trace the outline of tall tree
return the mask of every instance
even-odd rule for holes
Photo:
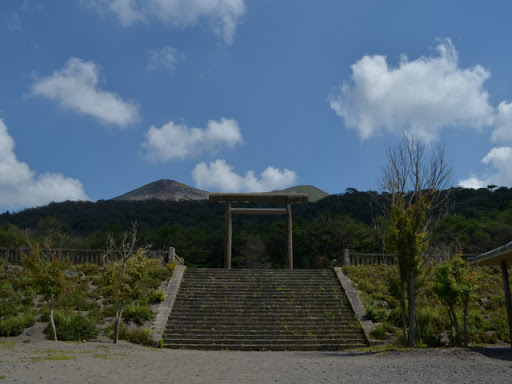
[[[447,197],[447,193],[440,193],[448,188],[451,181],[452,167],[446,162],[444,148],[440,146],[429,148],[424,142],[404,133],[402,140],[398,145],[388,148],[386,155],[387,162],[383,169],[383,174],[379,181],[379,186],[387,200],[383,207],[388,220],[388,226],[384,241],[385,247],[388,252],[396,255],[398,260],[401,296],[401,304],[404,344],[410,347],[414,347],[415,341],[415,323],[416,315],[415,300],[416,292],[415,285],[417,277],[421,271],[421,257],[428,247],[429,235],[435,222],[432,213],[437,210]]]

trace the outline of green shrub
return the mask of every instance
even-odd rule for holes
[[[155,302],[161,302],[165,300],[165,293],[159,290],[153,290],[151,293],[150,297],[150,301]]]
[[[88,292],[87,288],[80,285],[73,285],[69,290],[62,295],[56,303],[56,306],[60,308],[78,311],[88,311],[96,307],[99,307],[99,304],[93,301],[89,300]]]
[[[56,327],[57,335],[58,340],[65,341],[89,340],[95,338],[98,332],[96,327],[96,323],[90,318],[79,313],[71,312],[62,313],[57,311],[54,315],[54,319]],[[47,336],[51,337],[51,327],[48,325],[45,330]]]
[[[443,308],[428,306],[425,305],[418,308],[416,312],[416,319],[418,324],[420,328],[424,326],[431,325],[437,329],[440,333],[446,326],[448,321],[443,314],[444,313]]]
[[[393,325],[399,328],[403,327],[402,326],[401,309],[400,307],[396,307],[391,310],[390,311],[388,315],[388,321]]]
[[[128,330],[126,340],[127,340],[133,343],[142,345],[151,346],[153,345],[152,334],[152,333],[151,329],[147,328],[145,329],[137,328],[132,330]]]
[[[104,317],[113,317],[115,314],[115,309],[114,305],[111,304],[107,305],[106,306],[104,302],[104,306],[102,312],[102,313]]]
[[[472,338],[473,343],[490,344],[495,344],[498,342],[498,338],[496,334],[497,333],[488,333],[481,331],[476,335],[475,334]]]
[[[35,314],[32,312],[28,312],[21,315],[11,316],[6,317],[0,320],[0,336],[5,337],[13,336],[17,336],[23,333],[24,329],[32,326],[35,322]]]
[[[489,298],[487,302],[485,303],[484,308],[490,310],[496,310],[500,308],[503,308],[505,304],[504,295],[494,295]]]
[[[138,328],[131,329],[122,323],[121,322],[119,329],[119,339],[129,341],[133,343],[150,346],[153,346],[152,333],[151,329],[147,328],[146,329]],[[110,338],[114,339],[113,325],[111,325],[107,328],[106,333]]]
[[[102,312],[100,307],[98,304],[98,307],[95,307],[88,311],[87,316],[89,319],[97,324],[99,324],[103,322],[105,317],[103,312]]]
[[[372,330],[371,334],[375,339],[380,340],[384,340],[388,338],[388,334],[394,334],[395,330],[395,329],[392,325],[387,322],[384,322],[379,324]]]
[[[381,321],[381,319],[379,315],[379,313],[375,308],[374,306],[367,306],[366,309],[366,314],[365,314],[367,319],[373,321],[373,322],[377,322]]]
[[[77,265],[76,264],[75,269],[82,272],[86,277],[90,278],[100,274],[101,268],[100,266],[96,264],[86,263],[84,264]]]
[[[506,311],[504,308],[502,310],[496,313],[493,317],[490,322],[492,329],[496,330],[496,337],[506,343],[511,343],[510,336],[508,325],[508,321]]]
[[[127,322],[132,322],[140,326],[146,321],[152,319],[154,315],[150,308],[146,305],[142,305],[138,304],[139,305],[127,305],[123,313],[123,319]]]

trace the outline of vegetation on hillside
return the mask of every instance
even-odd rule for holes
[[[36,248],[34,254],[27,256],[29,262],[25,267],[8,265],[0,259],[0,336],[17,336],[37,321],[47,323],[46,332],[48,338],[56,340],[89,340],[103,334],[115,339],[114,324],[116,309],[116,296],[114,292],[119,286],[119,280],[111,275],[116,265],[107,265],[102,268],[93,264],[71,265],[59,260],[57,265],[63,273],[58,275],[58,279],[52,278],[45,272],[52,272],[50,263],[40,272],[27,273],[31,262],[40,263],[41,249]],[[165,297],[159,289],[162,282],[171,277],[173,265],[164,266],[144,257],[139,253],[136,260],[151,268],[145,268],[136,284],[129,287],[124,309],[119,327],[119,338],[145,344],[151,343],[151,332],[148,326],[154,318],[154,306]],[[51,306],[46,303],[51,299]],[[132,295],[135,289],[137,295]]]
[[[396,283],[398,271],[396,266],[380,265],[360,265],[344,267],[344,271],[352,281],[366,309],[366,316],[378,324],[372,335],[379,339],[387,339],[402,345],[401,314],[398,288]],[[499,341],[510,343],[510,339],[501,278],[499,267],[491,266],[487,267],[475,267],[471,272],[478,272],[478,289],[474,291],[467,310],[468,343],[473,344],[493,344]],[[418,281],[417,294],[416,340],[417,344],[432,347],[458,344],[460,341],[450,319],[450,310],[444,305],[435,291],[435,266],[430,266]],[[457,322],[462,328],[464,315],[464,305],[456,305],[454,308]]]
[[[167,202],[152,200],[147,201],[113,201],[52,203],[46,206],[0,215],[0,247],[27,247],[27,237],[33,242],[37,241],[41,243],[51,234],[54,244],[66,248],[106,248],[109,232],[119,237],[130,228],[131,222],[138,220],[140,245],[151,245],[155,250],[173,246],[189,266],[222,267],[224,240],[224,204],[205,201],[191,202]],[[294,255],[296,268],[309,268],[327,266],[334,259],[339,259],[345,247],[355,252],[383,252],[383,234],[380,218],[382,213],[375,203],[376,192],[362,192],[348,188],[344,194],[327,196],[316,203],[293,204]],[[512,241],[512,189],[506,188],[477,190],[456,188],[450,190],[450,204],[446,207],[448,214],[441,219],[433,233],[430,243],[433,251],[453,254],[459,250],[466,254],[479,254]],[[285,223],[281,216],[254,216],[236,215],[233,219],[233,267],[270,266],[280,268],[284,266]],[[249,207],[268,206],[263,204],[245,204]]]

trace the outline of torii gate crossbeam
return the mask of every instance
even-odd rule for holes
[[[287,219],[287,245],[286,268],[293,269],[293,251],[292,218],[291,203],[296,202],[308,202],[308,194],[277,193],[209,193],[209,201],[226,202],[226,222],[225,245],[224,268],[231,269],[232,245],[232,214],[239,214],[274,215],[286,215]],[[278,202],[286,204],[286,208],[232,208],[232,202]]]

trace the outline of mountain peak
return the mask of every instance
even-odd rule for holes
[[[304,193],[308,194],[309,200],[310,202],[314,202],[319,200],[329,195],[328,193],[316,187],[309,185],[300,185],[296,186],[277,191],[274,192],[287,193]]]
[[[111,200],[126,200],[137,201],[154,199],[168,201],[179,201],[202,200],[207,200],[209,195],[208,192],[197,189],[178,182],[174,180],[164,179],[160,179],[160,180],[150,183],[134,190],[114,198]]]

